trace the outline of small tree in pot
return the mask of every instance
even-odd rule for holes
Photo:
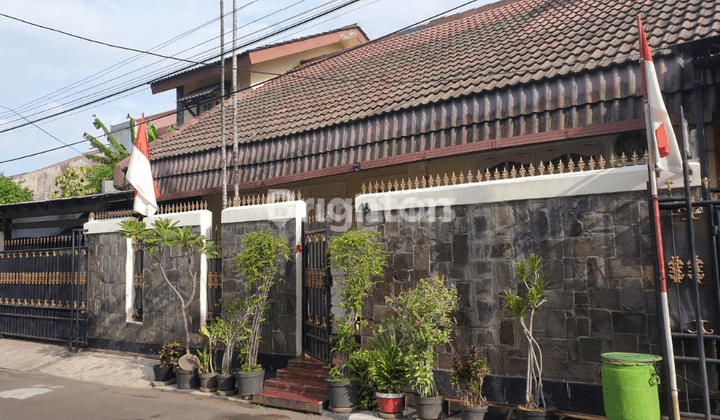
[[[154,267],[158,267],[164,281],[176,298],[181,311],[185,335],[185,342],[186,354],[190,354],[189,309],[194,300],[199,283],[198,270],[194,270],[194,260],[196,252],[211,259],[217,255],[216,247],[212,241],[207,241],[204,236],[193,233],[190,226],[177,227],[178,222],[174,222],[169,219],[158,219],[152,224],[152,228],[148,228],[144,222],[134,218],[131,218],[120,223],[121,228],[120,232],[121,236],[131,239],[137,243],[143,243],[150,257],[154,257]],[[191,284],[190,293],[183,295],[180,285],[174,285],[169,279],[164,264],[164,260],[171,248],[178,246],[187,259],[187,270]]]
[[[285,239],[279,236],[274,235],[273,228],[263,231],[255,231],[248,234],[244,239],[244,250],[234,257],[233,266],[244,278],[242,282],[244,305],[238,309],[249,322],[249,336],[247,342],[247,352],[239,355],[244,362],[241,367],[241,371],[236,375],[238,389],[242,396],[248,396],[263,389],[264,370],[257,363],[257,359],[260,341],[261,324],[265,321],[265,314],[270,306],[268,299],[270,289],[283,279],[280,275],[280,270],[290,256],[290,249]]]
[[[446,286],[443,277],[434,277],[420,280],[416,288],[403,291],[396,297],[386,297],[386,303],[398,316],[388,318],[386,322],[401,335],[406,348],[411,373],[410,384],[420,397],[417,403],[417,414],[420,419],[434,419],[439,417],[442,411],[442,397],[439,393],[434,378],[433,370],[434,346],[448,344],[452,327],[456,324],[450,313],[457,308],[457,291],[455,286]]]
[[[482,388],[485,378],[490,371],[486,362],[483,358],[477,345],[473,345],[469,353],[460,357],[454,357],[451,373],[451,384],[455,385],[462,400],[463,408],[463,420],[483,420],[487,409],[488,403],[487,399],[482,395]]]
[[[227,395],[238,392],[235,388],[235,378],[232,374],[231,369],[232,361],[236,344],[239,345],[244,349],[246,349],[248,339],[250,335],[249,322],[249,313],[244,300],[237,300],[231,301],[221,300],[220,305],[225,311],[222,316],[214,319],[212,323],[218,334],[218,341],[224,345],[224,351],[220,371],[218,374],[218,394]]]
[[[383,274],[387,265],[386,256],[377,233],[361,230],[351,230],[329,240],[328,251],[331,267],[343,270],[344,276],[343,282],[336,281],[335,285],[338,289],[339,301],[338,306],[345,311],[336,323],[337,339],[332,349],[333,363],[329,373],[329,385],[330,409],[334,411],[351,411],[357,404],[357,383],[353,383],[352,369],[349,363],[350,354],[358,348],[354,335],[356,330],[368,322],[361,317],[365,299],[376,282],[374,278]]]
[[[548,411],[543,394],[542,373],[542,351],[540,346],[533,335],[533,323],[537,309],[545,303],[548,289],[548,283],[544,281],[544,275],[543,270],[544,266],[542,258],[535,254],[531,254],[526,260],[519,261],[515,266],[515,276],[521,281],[522,296],[514,289],[504,290],[503,295],[505,308],[511,316],[518,319],[524,334],[528,342],[528,357],[526,391],[526,404],[522,408],[527,411]],[[522,415],[522,410],[518,413]]]

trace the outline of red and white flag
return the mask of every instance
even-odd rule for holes
[[[126,177],[128,181],[135,189],[134,210],[146,216],[151,216],[155,214],[158,208],[156,200],[160,195],[155,184],[151,169],[145,122],[142,115],[138,128],[135,145],[129,163]]]
[[[643,83],[643,92],[648,104],[650,128],[656,147],[649,144],[649,148],[654,154],[657,167],[665,171],[680,172],[682,168],[682,160],[677,142],[668,113],[663,100],[654,64],[647,41],[640,15],[637,16],[640,45],[641,68]]]

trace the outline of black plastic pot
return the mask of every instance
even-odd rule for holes
[[[557,419],[556,413],[554,409],[550,410],[528,410],[516,409],[515,413],[518,420],[535,419],[539,420],[548,419]]]
[[[442,405],[443,399],[442,395],[437,397],[423,398],[419,397],[415,399],[416,409],[416,414],[419,419],[430,420],[438,419],[442,413]]]
[[[265,369],[255,372],[250,372],[236,373],[235,375],[236,383],[240,396],[247,397],[263,390],[264,386],[264,383]]]
[[[236,380],[235,376],[231,375],[217,374],[217,391],[230,391],[235,389]]]
[[[353,381],[328,381],[328,387],[329,407],[330,411],[337,412],[350,412],[356,410],[358,403],[358,383]]]
[[[173,365],[163,366],[159,364],[153,366],[154,377],[156,382],[165,382],[171,380],[173,377]]]
[[[197,370],[188,371],[177,368],[175,372],[177,383],[179,389],[190,389],[199,387],[199,382],[197,376]]]
[[[486,414],[488,408],[487,406],[483,407],[475,407],[462,405],[462,420],[483,420]]]
[[[203,392],[215,392],[217,389],[217,374],[214,372],[210,373],[199,373],[200,383],[200,390]]]

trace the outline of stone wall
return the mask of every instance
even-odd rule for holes
[[[390,265],[384,283],[377,288],[365,308],[365,316],[372,321],[379,321],[390,312],[383,302],[385,296],[415,284],[418,279],[432,275],[444,276],[458,288],[460,309],[454,314],[458,321],[450,346],[438,350],[436,364],[438,369],[449,369],[454,354],[465,351],[474,343],[480,345],[487,357],[493,375],[503,377],[525,377],[527,346],[517,321],[504,314],[501,291],[518,285],[513,276],[513,263],[534,252],[546,261],[546,279],[550,284],[549,300],[536,315],[535,331],[544,355],[544,377],[549,380],[573,383],[600,384],[601,353],[612,351],[638,352],[659,354],[652,258],[646,192],[620,193],[453,206],[450,220],[442,221],[443,208],[431,214],[439,219],[433,222],[429,214],[424,214],[415,222],[399,216],[398,210],[368,212],[358,225],[362,228],[377,231],[385,236],[390,257]],[[366,328],[362,334],[369,335],[372,329]],[[404,214],[417,214],[416,209]]]
[[[296,293],[296,263],[295,252],[291,252],[291,259],[287,261],[284,268],[281,272],[282,281],[273,287],[270,293],[269,302],[271,306],[266,315],[266,320],[262,327],[260,349],[260,353],[267,353],[294,356],[298,353],[296,348],[297,332],[296,324],[299,299]],[[286,239],[291,251],[295,251],[296,237],[296,226],[294,221],[286,223],[277,223],[264,220],[223,224],[222,234],[223,244],[222,254],[223,262],[223,299],[231,300],[241,298],[241,278],[238,272],[232,266],[233,258],[243,250],[243,241],[246,235],[251,232],[273,228],[275,234],[280,235]]]
[[[181,310],[177,297],[168,286],[157,265],[157,252],[152,258],[146,252],[144,258],[145,266],[143,284],[143,322],[128,322],[126,307],[126,282],[127,240],[116,231],[101,233],[93,233],[92,226],[88,235],[90,264],[88,286],[89,328],[89,339],[97,346],[127,350],[144,351],[156,349],[166,341],[177,340],[183,342],[185,337]],[[189,279],[187,254],[181,252],[178,246],[165,251],[164,267],[170,281],[176,286],[180,283],[180,290],[183,297],[190,296],[192,285]],[[203,342],[198,332],[200,325],[200,287],[198,283],[195,293],[195,298],[189,310],[189,328],[192,345],[202,346]],[[200,257],[196,252],[192,262],[193,272],[200,273]],[[197,234],[200,233],[200,228],[196,226],[191,229]],[[93,223],[108,223],[108,221],[86,223],[86,228]]]

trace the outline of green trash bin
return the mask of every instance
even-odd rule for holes
[[[660,380],[653,363],[663,359],[659,356],[646,354],[613,352],[602,354],[602,382],[605,413],[608,420],[660,420],[660,412],[658,387]]]

